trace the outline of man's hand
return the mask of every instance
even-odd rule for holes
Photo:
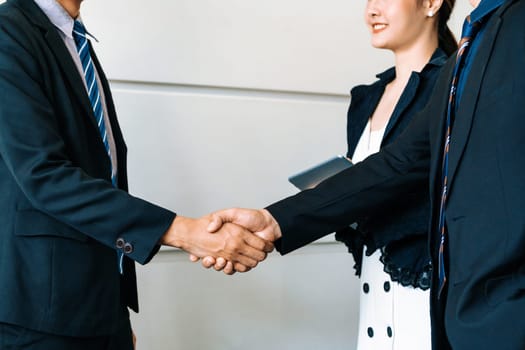
[[[255,266],[261,261],[265,259],[268,252],[273,250],[273,244],[262,239],[254,235],[247,230],[237,225],[226,222],[219,227],[216,224],[215,234],[211,235],[208,231],[212,218],[211,216],[206,216],[199,219],[195,219],[179,216],[177,216],[168,230],[161,239],[161,244],[180,248],[199,258],[209,256],[216,257],[220,257],[239,265],[240,271],[244,271]]]
[[[281,233],[279,225],[267,210],[261,210],[234,208],[220,211],[211,214],[212,220],[208,227],[208,231],[211,233],[217,232],[225,223],[233,223],[244,227],[263,239],[269,242],[273,242],[277,239],[281,237]],[[217,271],[223,271],[227,274],[232,274],[238,271],[247,271],[246,266],[242,266],[242,263],[229,261],[227,259],[220,257],[216,259],[212,256],[207,256],[202,261],[202,265],[206,268],[214,267]],[[200,259],[196,256],[191,255],[189,259],[195,262]]]
[[[255,209],[233,208],[215,212],[211,214],[211,222],[208,227],[208,231],[211,233],[216,232],[224,223],[232,223],[243,227],[252,232],[263,239],[267,241],[273,242],[281,237],[281,231],[278,223],[266,209]]]

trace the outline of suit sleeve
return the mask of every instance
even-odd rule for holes
[[[363,161],[326,180],[313,189],[304,191],[275,203],[266,208],[279,223],[283,237],[275,244],[281,254],[285,254],[339,229],[346,227],[380,206],[393,206],[404,200],[404,196],[428,181],[430,157],[428,117],[429,119],[431,106],[427,106],[422,112],[416,115],[405,131],[395,142]]]
[[[26,33],[13,21],[0,22],[0,160],[14,180],[34,210],[109,247],[114,248],[116,240],[120,237],[133,244],[134,250],[127,256],[141,263],[147,263],[158,249],[158,241],[175,217],[174,213],[132,196],[124,191],[114,188],[109,182],[89,176],[70,159],[61,133],[60,120],[53,106],[61,101],[51,101],[45,90],[45,79],[56,78],[43,76],[42,62],[36,59],[35,42],[31,40],[31,33]]]

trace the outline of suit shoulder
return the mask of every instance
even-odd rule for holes
[[[0,5],[0,26],[4,27],[6,25],[10,25],[18,23],[22,23],[27,22],[27,18],[25,16],[20,10],[19,8],[14,5],[10,2],[6,2],[1,4]]]
[[[0,80],[5,81],[13,81],[17,79],[16,76],[29,75],[35,80],[42,79],[42,69],[45,65],[39,57],[42,50],[42,33],[23,12],[16,6],[10,5],[11,1],[0,5]]]
[[[30,29],[32,25],[28,18],[26,14],[17,7],[10,2],[7,2],[0,5],[0,33],[2,33],[2,37],[6,35],[12,37],[17,37],[19,40],[23,38],[28,36]]]
[[[3,56],[12,56],[14,51],[22,50],[26,54],[33,51],[31,48],[35,46],[34,40],[36,37],[37,29],[20,9],[9,2],[0,5],[0,53]]]
[[[525,12],[525,1],[521,0],[516,0],[512,1],[509,7],[516,7],[514,8],[521,10],[519,11]]]
[[[517,24],[521,24],[522,25],[525,20],[525,1],[521,0],[515,0],[511,1],[502,8],[502,12],[501,17],[505,19],[505,22],[513,22]]]

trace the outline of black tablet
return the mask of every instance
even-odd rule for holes
[[[312,188],[321,182],[337,173],[350,167],[354,164],[349,159],[343,156],[339,155],[321,163],[289,177],[288,180],[294,185],[301,190]]]

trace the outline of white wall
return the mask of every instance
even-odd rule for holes
[[[83,3],[83,18],[88,28],[99,40],[95,48],[111,81],[118,112],[129,149],[130,190],[134,194],[163,205],[183,215],[198,216],[219,208],[234,206],[261,207],[296,192],[286,180],[289,175],[334,155],[345,152],[345,132],[348,92],[353,85],[372,81],[376,73],[391,65],[391,54],[371,49],[362,19],[365,1],[345,0],[148,0],[90,0]],[[139,340],[139,349],[355,349],[359,281],[353,277],[353,262],[343,246],[326,239],[285,257],[273,254],[252,273],[228,277],[189,263],[185,254],[175,250],[164,250],[148,265],[138,269],[142,313],[133,316],[133,324]],[[467,0],[460,0],[455,17],[462,18],[468,9]],[[455,20],[456,33],[460,21]]]

